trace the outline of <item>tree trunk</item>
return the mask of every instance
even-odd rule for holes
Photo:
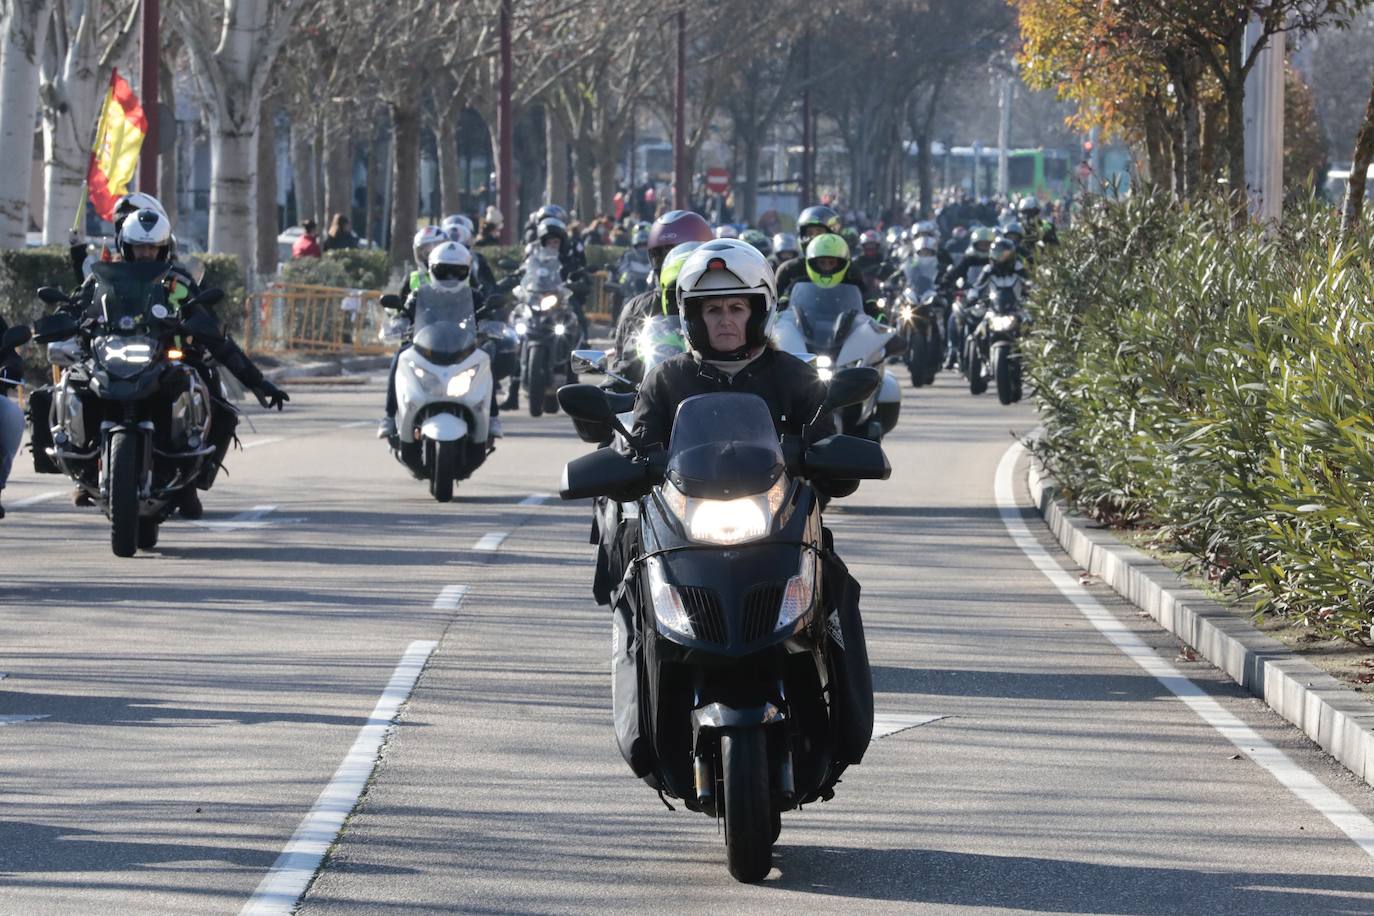
[[[595,179],[595,154],[590,142],[580,141],[574,145],[574,170],[576,178],[575,201],[575,209],[579,220],[589,220],[596,210]]]
[[[44,189],[43,239],[45,244],[63,244],[79,210],[85,210],[82,190],[98,105],[103,97],[99,85],[100,66],[94,38],[99,28],[100,6],[76,1],[59,11],[50,22],[48,29],[59,29],[66,42],[66,54],[60,58],[51,50],[43,59],[39,97],[42,110]]]
[[[757,131],[751,126],[743,138],[744,171],[742,184],[738,185],[737,201],[740,209],[736,214],[736,220],[741,219],[752,225],[757,225],[759,213],[758,197],[760,172],[759,163],[759,140]]]
[[[78,126],[87,120],[73,116],[70,109],[64,112],[44,106],[43,116],[44,182],[45,197],[43,223],[43,244],[65,244],[68,233],[80,211],[85,211],[83,190],[89,156],[89,137],[83,138],[78,134],[90,128]]]
[[[1242,72],[1245,50],[1244,29],[1236,29],[1234,34],[1227,43],[1226,50],[1230,83],[1223,85],[1227,109],[1226,133],[1228,172],[1228,188],[1235,220],[1240,225],[1248,216],[1248,191],[1246,183],[1246,162],[1244,128],[1244,108],[1245,86]]]
[[[303,123],[298,125],[293,124],[290,133],[290,145],[292,176],[296,207],[296,219],[298,224],[307,219],[314,219],[318,223],[324,222],[318,206],[315,179],[315,151],[313,142],[314,128]]]
[[[1343,233],[1351,239],[1362,226],[1362,216],[1365,197],[1368,171],[1371,163],[1374,159],[1374,84],[1372,84],[1370,97],[1365,110],[1362,124],[1358,132],[1352,158],[1352,164],[1343,211]]]
[[[325,181],[324,197],[325,203],[323,218],[327,220],[338,214],[351,215],[353,195],[353,147],[351,131],[339,112],[335,112],[334,120],[325,127],[324,177]]]
[[[569,177],[568,160],[568,139],[566,126],[553,104],[544,105],[546,141],[546,201],[566,207],[569,203],[568,194]]]
[[[266,277],[276,273],[278,261],[277,237],[281,230],[278,213],[277,142],[274,106],[264,105],[261,111],[257,143],[257,169],[256,262],[259,276]]]
[[[617,153],[618,141],[610,140],[602,145],[597,159],[598,173],[598,186],[600,194],[600,205],[598,213],[613,216],[615,209],[614,197],[617,191]]]
[[[420,113],[416,106],[408,102],[404,104],[389,104],[394,142],[393,171],[393,191],[390,250],[394,263],[406,263],[411,256],[411,245],[418,221],[419,195],[419,147]]]
[[[364,237],[379,243],[383,233],[383,212],[384,202],[382,165],[386,156],[386,147],[382,131],[379,126],[367,148],[366,159]]]
[[[437,152],[441,207],[444,214],[456,213],[462,211],[462,177],[458,154],[458,133],[457,128],[463,107],[455,104],[439,112],[439,129],[437,133]]]
[[[256,122],[238,123],[219,113],[210,107],[211,186],[208,248],[213,252],[238,256],[250,289],[257,283],[254,259],[256,248],[251,237],[255,227],[256,196],[255,163],[257,149]]]
[[[916,135],[914,139],[918,146],[917,166],[918,174],[918,219],[924,220],[932,217],[933,207],[933,158],[931,148],[932,138],[928,131]]]
[[[9,164],[0,173],[0,248],[23,248],[26,240],[34,132],[40,81],[40,58],[49,22],[50,3],[41,0],[11,1],[3,18],[3,36],[0,40],[0,98],[5,101],[0,107],[0,160]]]

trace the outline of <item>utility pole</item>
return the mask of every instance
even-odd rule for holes
[[[501,240],[503,245],[512,244],[518,216],[515,211],[513,159],[512,90],[512,57],[511,34],[512,0],[502,0],[500,10],[499,34],[500,56],[499,92],[497,118],[498,122],[498,148],[497,177],[498,207],[502,215]]]
[[[803,41],[803,83],[802,108],[802,153],[800,199],[799,206],[805,208],[814,200],[813,189],[813,162],[812,125],[810,79],[810,37],[809,30]]]
[[[689,181],[686,150],[686,82],[685,78],[686,58],[686,16],[685,7],[681,7],[677,15],[677,33],[674,139],[674,188],[673,203],[674,209],[687,209],[689,200]]]
[[[139,191],[155,195],[158,190],[158,154],[159,142],[158,107],[160,72],[160,19],[159,0],[143,0],[141,15],[141,101],[147,124],[147,131],[142,143],[139,170]]]
[[[999,95],[999,109],[997,193],[1005,199],[1009,192],[1009,149],[1013,85],[1011,76],[999,69],[1000,90]]]

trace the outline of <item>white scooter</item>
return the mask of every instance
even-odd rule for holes
[[[895,427],[901,410],[901,387],[899,381],[884,365],[889,357],[901,355],[907,342],[894,329],[871,318],[865,313],[862,294],[857,287],[844,283],[831,287],[822,287],[810,282],[797,282],[790,290],[788,307],[780,312],[773,330],[773,342],[781,350],[813,360],[822,379],[828,381],[836,370],[854,366],[870,366],[882,372],[882,384],[865,402],[839,410],[836,417],[840,432],[878,441]]]
[[[414,324],[409,328],[412,345],[402,352],[396,366],[397,435],[388,440],[396,457],[419,479],[428,479],[432,496],[439,502],[451,501],[455,482],[467,478],[482,464],[494,447],[489,434],[493,378],[489,354],[479,346],[471,289],[448,291],[426,285],[416,291]],[[383,327],[382,340],[398,344],[404,337],[407,323],[402,319]]]

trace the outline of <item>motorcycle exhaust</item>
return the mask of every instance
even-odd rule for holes
[[[693,769],[694,775],[694,782],[697,800],[703,811],[715,812],[715,778],[713,762],[709,754],[704,755],[699,754],[694,757]]]

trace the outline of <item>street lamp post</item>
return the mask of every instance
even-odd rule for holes
[[[141,100],[146,120],[147,128],[142,146],[139,167],[139,188],[143,193],[157,194],[159,137],[158,132],[158,109],[160,69],[160,38],[159,31],[160,19],[159,0],[143,0],[141,30]]]
[[[497,166],[498,206],[503,218],[501,229],[502,245],[512,244],[517,215],[514,211],[513,136],[512,113],[512,77],[511,14],[512,0],[501,0],[499,28],[500,60],[498,111],[498,161]]]
[[[677,15],[676,83],[675,92],[674,153],[674,199],[673,204],[675,209],[686,209],[689,201],[688,190],[689,178],[687,174],[686,135],[686,82],[685,78],[686,56],[685,46],[686,38],[686,14],[685,7],[680,9]]]

